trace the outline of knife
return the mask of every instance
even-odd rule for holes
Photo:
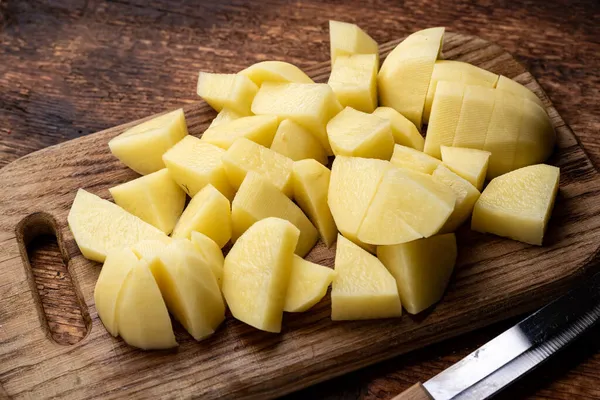
[[[457,363],[440,373],[423,384],[418,383],[396,397],[392,400],[481,400],[489,398],[543,362],[553,354],[571,342],[594,325],[600,320],[600,271],[588,280],[520,322],[484,345]]]

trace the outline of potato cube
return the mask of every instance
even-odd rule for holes
[[[333,269],[307,261],[296,255],[294,255],[291,274],[287,290],[284,311],[289,312],[303,312],[308,310],[320,301],[325,295],[329,286],[334,278],[336,273]]]
[[[171,176],[177,183],[189,196],[193,197],[208,184],[212,185],[228,198],[232,199],[235,192],[228,180],[222,161],[222,157],[225,151],[218,147],[192,136],[187,137],[163,155],[163,158]]]
[[[430,174],[441,164],[441,161],[422,152],[406,146],[399,145],[395,145],[393,155],[389,162],[398,167],[423,173]]]
[[[311,133],[301,126],[289,119],[285,119],[280,123],[270,148],[275,151],[295,161],[306,159],[314,159],[323,164],[327,164],[328,159],[324,149],[320,143]]]
[[[327,132],[330,144],[335,155],[350,156],[368,158],[376,158],[385,160],[389,160],[392,154],[394,147],[394,141],[392,133],[390,121],[378,117],[374,115],[361,112],[347,106],[345,109],[329,121],[327,125]]]
[[[257,92],[258,88],[249,78],[243,75],[233,74],[221,74],[200,72],[197,87],[197,94],[202,98],[214,109],[219,112],[225,107],[244,115],[250,115],[250,110],[252,102]]]
[[[266,147],[270,147],[276,132],[278,125],[278,120],[276,116],[260,115],[262,116],[253,116],[243,117],[230,122],[221,124],[216,127],[207,129],[203,134],[201,139],[207,142],[227,150],[232,145],[234,141],[242,137],[253,141]]]
[[[172,235],[173,238],[179,238],[190,239],[192,231],[196,231],[205,234],[217,243],[221,248],[227,243],[231,237],[231,220],[230,203],[228,199],[210,184],[206,186],[192,198],[181,216],[174,229]]]
[[[281,120],[288,118],[301,125],[313,134],[319,141],[329,155],[333,154],[327,138],[326,125],[329,120],[343,109],[342,108],[330,86],[326,84],[278,83],[265,82],[260,88],[252,104],[252,112],[257,115],[277,115]]]
[[[450,170],[445,165],[441,165],[432,173],[434,178],[448,186],[456,194],[456,200],[455,209],[440,231],[442,233],[453,232],[464,222],[470,217],[474,206],[481,193],[468,181],[464,179]]]
[[[358,54],[375,54],[377,57],[377,64],[379,59],[379,51],[377,43],[365,32],[361,28],[354,24],[330,20],[329,22],[331,63],[332,67],[339,56]]]
[[[220,125],[225,123],[230,122],[248,115],[241,114],[228,108],[223,108],[212,121],[208,129],[213,128]]]
[[[111,188],[109,190],[116,203],[125,210],[156,227],[161,230],[166,234],[170,234],[173,229],[183,210],[186,199],[186,195],[171,177],[166,168],[161,170]]]
[[[404,146],[413,148],[423,152],[424,140],[419,131],[413,123],[401,114],[392,108],[388,107],[378,107],[372,114],[376,116],[390,121],[393,136],[395,143]]]
[[[265,82],[270,82],[287,83],[291,82],[300,83],[314,83],[312,79],[305,74],[304,72],[294,65],[286,62],[278,61],[261,61],[239,72],[240,75],[244,75],[249,78],[259,87]]]
[[[485,233],[490,233],[535,245],[542,245],[543,239],[547,224],[551,214],[558,188],[560,172],[559,168],[543,164],[539,164],[522,168],[502,175],[492,180],[483,192],[474,207],[471,226],[473,230]]]
[[[232,203],[232,220],[233,224],[232,241],[236,241],[248,228],[258,221],[270,217],[274,217],[288,220],[300,230],[300,236],[296,253],[303,257],[312,249],[318,238],[318,232],[300,208],[261,175],[254,172],[249,172],[242,184]]]
[[[240,138],[227,150],[222,159],[228,179],[231,184],[234,188],[238,189],[241,185],[248,172],[253,171],[262,175],[273,184],[281,191],[289,197],[293,196],[293,188],[291,180],[293,165],[292,160],[278,153],[258,144],[244,138]]]
[[[306,214],[317,229],[326,246],[330,247],[335,241],[337,234],[337,228],[330,211],[327,200],[331,171],[326,167],[311,158],[294,163],[293,172],[293,176],[294,198],[299,206]]]
[[[486,151],[466,148],[441,146],[442,162],[452,171],[468,181],[479,191],[483,188],[483,184],[486,176],[489,160],[491,153]]]
[[[146,121],[127,130],[118,136],[110,140],[108,144],[113,155],[130,168],[138,173],[143,175],[155,172],[165,167],[162,157],[165,152],[172,147],[188,134],[183,108]]]
[[[258,329],[270,332],[280,332],[283,310],[286,300],[286,295],[293,263],[293,257],[300,233],[296,227],[288,221],[277,218],[268,218],[257,222],[245,232],[233,246],[225,259],[223,275],[223,294],[234,318],[246,323]]]
[[[206,235],[196,231],[192,231],[191,236],[191,242],[202,257],[207,265],[210,267],[216,278],[220,289],[222,285],[222,281],[224,257],[223,252],[216,242]]]
[[[454,233],[449,233],[391,246],[379,246],[377,250],[377,256],[395,278],[403,307],[411,314],[416,314],[428,308],[440,300],[447,286],[455,265],[457,254],[456,239]]]
[[[351,107],[357,110],[369,113],[373,112],[377,105],[377,74],[379,65],[377,55],[373,54],[355,54],[357,55],[339,56],[335,61],[328,81],[342,107]]]
[[[391,274],[378,259],[347,239],[340,235],[337,240],[337,246],[335,260],[335,269],[336,275],[333,281],[331,296],[332,312],[331,316],[332,320],[356,320],[386,318],[400,316],[402,311],[401,303],[396,282]]]

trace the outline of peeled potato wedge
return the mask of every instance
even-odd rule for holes
[[[278,61],[261,61],[239,72],[240,75],[248,76],[259,88],[264,82],[272,82],[287,83],[291,82],[300,83],[314,83],[311,78],[306,75],[303,71],[294,65],[286,62]]]
[[[308,310],[320,301],[325,295],[329,286],[334,278],[336,274],[333,269],[307,261],[296,255],[294,255],[289,282],[286,294],[286,298],[283,310],[287,312],[303,312]]]

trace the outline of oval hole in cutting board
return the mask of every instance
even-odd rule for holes
[[[72,345],[77,343],[85,337],[91,328],[91,319],[77,287],[75,286],[67,267],[67,263],[57,238],[56,220],[47,213],[35,213],[28,216],[17,225],[16,234],[20,246],[25,268],[28,275],[36,303],[40,317],[51,339],[59,345]],[[47,310],[60,310],[60,312],[47,313]]]

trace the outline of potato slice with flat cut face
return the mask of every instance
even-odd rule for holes
[[[491,119],[495,103],[495,89],[487,87],[469,85],[465,89],[460,115],[453,141],[452,147],[461,147],[477,149],[483,149],[489,124]]]
[[[276,116],[260,115],[262,116],[253,116],[243,117],[227,123],[220,124],[216,127],[209,128],[202,134],[202,140],[227,150],[237,139],[243,137],[266,147],[270,147],[276,132],[278,125],[278,120]]]
[[[380,118],[389,120],[391,124],[391,128],[395,143],[404,146],[413,148],[419,151],[423,151],[424,143],[424,139],[419,132],[419,131],[413,123],[401,114],[392,108],[388,107],[379,107],[372,113]]]
[[[377,105],[377,74],[379,66],[378,57],[374,54],[355,54],[357,55],[339,56],[335,61],[328,81],[342,107],[351,107],[357,110],[369,113],[373,112]]]
[[[390,246],[379,246],[377,250],[377,256],[395,278],[403,307],[411,314],[416,314],[430,307],[441,299],[451,276],[457,257],[457,249],[455,236],[452,232],[444,235],[438,235],[401,244]]]
[[[361,28],[354,24],[331,20],[329,22],[331,66],[333,66],[338,56],[358,54],[375,54],[377,57],[377,64],[379,64],[379,55],[378,44],[365,32]]]
[[[290,222],[279,218],[268,218],[257,222],[245,232],[233,246],[225,259],[223,275],[223,294],[232,313],[235,318],[258,329],[270,332],[280,332],[282,316],[292,267],[294,253],[300,233],[298,229]]]
[[[108,144],[112,154],[131,169],[143,175],[155,172],[165,167],[162,157],[164,153],[189,134],[188,133],[183,109],[179,109],[144,122],[125,131],[118,136],[110,140]]]
[[[311,133],[301,126],[289,119],[285,119],[280,123],[273,140],[270,149],[279,153],[295,161],[307,159],[314,159],[325,165],[329,162],[324,149],[320,143]]]
[[[284,311],[289,312],[303,312],[308,310],[320,301],[325,295],[329,286],[334,278],[336,273],[333,269],[307,261],[296,255],[294,255],[291,274],[287,290]]]
[[[259,87],[265,82],[271,82],[286,83],[290,82],[301,83],[314,83],[312,79],[305,74],[301,69],[290,63],[279,61],[261,61],[239,72],[240,75],[244,75],[249,78]]]
[[[340,235],[337,240],[337,247],[335,261],[335,269],[336,275],[333,281],[331,296],[332,312],[331,317],[333,321],[346,320],[359,320],[397,317],[401,315],[402,307],[395,280],[391,274],[377,258]]]
[[[543,164],[539,164],[522,168],[502,175],[492,180],[483,192],[474,207],[471,226],[473,230],[485,233],[490,233],[535,245],[541,245],[554,203],[558,189],[560,170],[556,167]]]
[[[556,135],[550,118],[544,109],[535,102],[525,99],[523,103],[523,115],[521,123],[514,161],[511,169],[516,169],[546,161],[553,151],[556,140]]]
[[[210,267],[216,277],[219,288],[221,288],[222,282],[223,269],[224,257],[221,249],[214,240],[200,232],[192,231],[191,236],[191,242],[199,253]]]
[[[456,194],[456,202],[454,211],[439,232],[444,233],[453,232],[471,216],[473,208],[481,193],[469,182],[450,170],[449,170],[443,163],[434,171],[432,175],[435,179],[448,186]]]
[[[219,113],[224,108],[228,108],[241,114],[246,115],[251,115],[250,109],[252,102],[257,92],[258,88],[249,78],[243,75],[233,74],[223,74],[200,72],[197,85],[197,94],[202,98],[214,109]]]
[[[478,190],[482,190],[487,171],[491,153],[487,151],[467,148],[441,146],[442,161],[449,169],[471,183]]]
[[[247,116],[248,115],[241,114],[226,107],[219,111],[216,117],[212,121],[208,129],[213,128],[222,124],[233,121],[240,118]]]
[[[395,145],[393,154],[390,162],[395,166],[406,169],[427,174],[431,174],[441,163],[441,161],[427,154],[409,147],[399,145]]]

